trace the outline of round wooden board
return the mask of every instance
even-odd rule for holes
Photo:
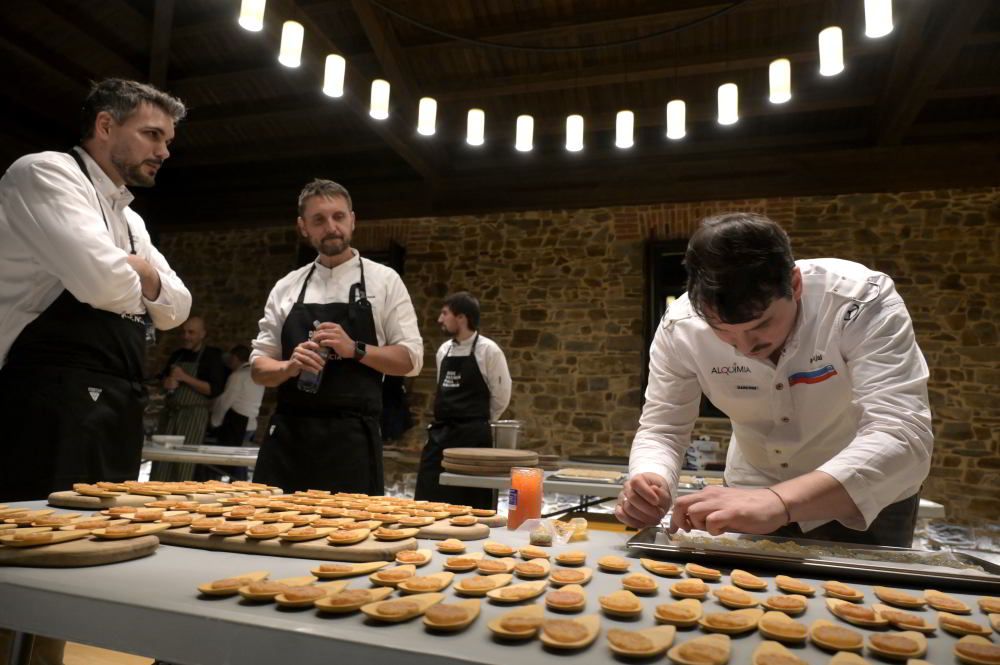
[[[517,461],[532,460],[537,461],[539,455],[532,451],[512,449],[484,448],[447,448],[444,452],[444,460],[467,461]]]
[[[497,475],[506,476],[510,474],[510,469],[514,466],[520,466],[518,465],[491,466],[472,464],[460,464],[444,461],[441,466],[447,471],[458,473],[473,475]]]
[[[19,548],[9,547],[0,547],[0,565],[43,567],[80,567],[110,564],[140,558],[153,553],[161,543],[155,534],[141,537],[119,540],[100,540],[88,538],[44,546]]]
[[[275,538],[263,540],[250,539],[242,535],[225,538],[205,533],[191,533],[187,526],[158,533],[164,544],[220,551],[348,562],[393,561],[396,553],[400,551],[417,549],[417,542],[415,538],[409,538],[399,541],[382,542],[371,537],[358,544],[346,546],[337,546],[330,544],[326,537],[310,541],[288,542]]]

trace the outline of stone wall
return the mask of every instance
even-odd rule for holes
[[[425,368],[410,386],[411,406],[418,423],[401,444],[415,452],[423,443],[423,426],[429,420],[434,390],[434,351],[443,339],[435,322],[443,295],[462,288],[479,295],[483,303],[482,331],[505,348],[515,383],[507,417],[525,421],[525,445],[549,453],[627,454],[640,411],[643,362],[645,289],[644,246],[646,239],[687,238],[703,216],[729,210],[752,210],[769,216],[788,228],[797,257],[831,256],[858,261],[892,274],[913,316],[918,338],[932,371],[930,389],[937,439],[932,471],[923,495],[948,504],[951,515],[995,517],[1000,511],[1000,412],[996,390],[1000,377],[996,314],[1000,309],[999,189],[979,189],[767,199],[373,221],[359,220],[354,243],[362,252],[384,250],[392,240],[406,246],[405,280],[414,302],[425,341]],[[290,226],[263,229],[163,234],[159,245],[194,292],[195,310],[208,318],[216,345],[225,346],[251,339],[271,285],[295,265],[297,242]],[[169,333],[159,348],[164,352],[176,345],[177,337]],[[718,423],[706,423],[704,432],[718,434]]]

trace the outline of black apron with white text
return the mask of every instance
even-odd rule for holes
[[[142,384],[147,320],[97,309],[78,300],[65,288],[56,300],[22,330],[12,345],[0,374],[0,501],[42,499],[53,491],[71,489],[73,483],[134,480],[138,475],[143,438],[142,416],[147,396]],[[89,181],[90,177],[80,157],[74,150],[71,154]],[[131,254],[135,254],[134,240],[129,232]]]
[[[441,364],[434,411],[434,422],[428,426],[428,440],[422,452],[415,494],[416,499],[470,506],[486,509],[496,509],[494,491],[490,489],[444,486],[439,483],[439,476],[443,471],[442,462],[445,449],[453,447],[493,447],[490,423],[490,391],[475,359],[475,351],[479,336],[477,332],[468,356],[450,356],[451,346]]]
[[[314,489],[382,495],[384,486],[381,436],[379,428],[383,374],[353,359],[336,359],[332,356],[326,363],[318,392],[308,393],[297,389],[297,378],[291,378],[279,386],[276,411],[270,422],[269,435],[260,449],[253,480],[278,486],[287,492]],[[281,334],[283,360],[290,358],[296,346],[308,339],[316,321],[338,323],[352,339],[377,347],[377,338],[372,308],[367,298],[363,262],[360,258],[361,280],[350,288],[349,303],[304,303],[307,285],[315,270],[315,264],[310,268],[299,294],[284,323]]]

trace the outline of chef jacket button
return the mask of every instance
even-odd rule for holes
[[[784,384],[783,383],[779,383],[774,387],[778,390],[782,390],[784,388]]]
[[[784,417],[781,419],[783,423],[788,423],[790,422],[790,418],[786,417]]]
[[[781,463],[780,467],[781,466],[783,468],[787,468],[789,466],[788,463]]]

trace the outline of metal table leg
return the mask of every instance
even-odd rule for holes
[[[34,642],[34,634],[14,630],[8,655],[8,662],[12,665],[28,665],[31,658]]]

